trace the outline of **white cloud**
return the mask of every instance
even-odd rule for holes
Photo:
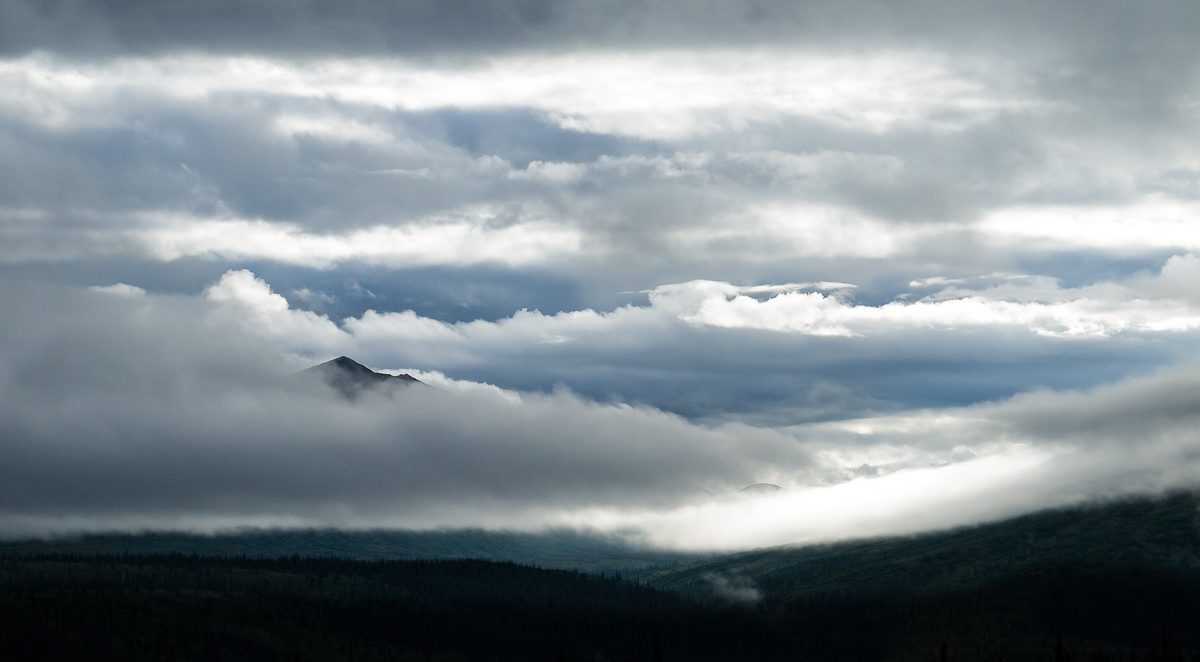
[[[152,91],[185,100],[238,92],[264,93],[404,109],[514,107],[540,108],[566,128],[652,138],[674,138],[714,132],[752,122],[770,122],[785,116],[802,116],[840,125],[881,132],[897,125],[921,125],[953,130],[1007,109],[1038,105],[1005,82],[979,79],[942,56],[918,51],[842,55],[764,50],[737,50],[709,52],[659,50],[639,53],[602,52],[494,57],[475,64],[439,67],[400,60],[314,60],[302,63],[244,57],[182,56],[154,60],[126,58],[92,65],[66,64],[41,54],[0,63],[0,80],[11,93],[0,110],[46,126],[113,121],[115,117],[88,117],[85,110],[95,101],[123,93]],[[356,137],[376,135],[373,128],[309,120],[287,124],[289,131],[330,130]]]
[[[218,304],[215,311],[222,323],[232,322],[240,325],[251,334],[279,339],[288,349],[307,353],[328,352],[344,345],[346,339],[344,333],[326,317],[309,311],[291,309],[284,297],[272,291],[269,285],[247,270],[230,270],[224,274],[218,282],[205,290],[204,295],[210,301]]]
[[[899,535],[995,520],[1034,510],[1139,494],[1155,494],[1200,486],[1200,433],[1200,380],[1193,364],[1085,391],[1026,393],[998,402],[796,427],[791,430],[813,454],[820,474],[832,479],[831,484],[808,482],[788,484],[778,493],[747,498],[734,495],[672,509],[594,509],[572,514],[568,523],[599,522],[611,528],[633,527],[660,544],[695,549],[727,549],[885,535]],[[863,478],[834,469],[865,458],[892,465]]]
[[[1200,281],[1200,259],[1193,254],[1173,256],[1167,260],[1157,277],[1144,274],[1135,279],[1135,286],[1145,291],[1150,295],[1180,301],[1186,301],[1194,305],[1200,305],[1200,289],[1197,285]]]
[[[902,470],[879,478],[861,478],[830,486],[795,487],[770,494],[747,498],[728,497],[668,510],[594,510],[581,512],[566,520],[572,524],[598,523],[616,529],[632,526],[659,545],[696,550],[731,550],[792,543],[809,543],[867,536],[904,534],[998,519],[1037,508],[1058,505],[1052,492],[1028,489],[1045,478],[1054,454],[1042,450],[1013,448],[1004,453],[944,467]]]
[[[420,357],[424,366],[469,365],[485,356],[535,354],[537,346],[581,343],[579,351],[641,352],[676,342],[687,325],[814,336],[882,336],[925,329],[1016,329],[1038,337],[1100,339],[1125,334],[1183,333],[1200,328],[1200,314],[1194,299],[1186,300],[1190,273],[1200,270],[1200,261],[1191,255],[1171,258],[1158,275],[1142,274],[1121,283],[1102,283],[1072,290],[1041,279],[1012,280],[980,290],[949,289],[915,302],[895,301],[875,306],[856,304],[845,298],[853,287],[842,283],[803,283],[773,286],[737,286],[711,280],[660,286],[649,292],[650,306],[625,306],[608,313],[584,310],[547,315],[537,311],[521,311],[503,320],[450,323],[423,317],[413,312],[368,312],[336,323],[308,311],[290,309],[286,300],[247,270],[231,271],[206,292],[210,300],[237,309],[252,331],[278,339],[289,352],[352,353],[394,357],[402,362]]]
[[[1019,243],[1024,249],[1097,249],[1119,253],[1136,253],[1148,249],[1192,251],[1200,250],[1200,205],[1190,200],[1175,200],[1159,194],[1122,204],[1098,204],[1015,206],[989,212],[978,223],[977,229],[998,243]]]
[[[1200,327],[1200,311],[1169,301],[1098,301],[1082,299],[1059,303],[1022,303],[992,299],[984,296],[925,302],[894,302],[879,306],[854,306],[817,293],[785,293],[765,302],[742,296],[731,299],[715,297],[706,298],[696,312],[683,318],[692,323],[729,328],[749,328],[817,335],[850,336],[908,327],[957,328],[1009,326],[1021,327],[1038,334],[1052,336],[1108,336],[1127,331],[1185,331]]]
[[[706,225],[700,224],[671,231],[668,236],[681,250],[752,260],[762,260],[797,257],[885,258],[912,251],[919,241],[935,240],[935,236],[946,231],[945,226],[896,225],[841,206],[824,204],[798,203],[794,204],[751,204],[731,216]]]
[[[292,294],[302,301],[310,305],[317,304],[330,304],[336,302],[336,297],[319,291],[313,291],[307,288],[302,288],[297,290],[293,290]]]
[[[394,226],[378,226],[342,233],[318,234],[307,232],[290,223],[275,223],[259,220],[217,219],[178,219],[161,226],[129,233],[159,260],[172,260],[187,256],[216,257],[233,260],[266,259],[316,268],[328,268],[346,261],[402,267],[448,264],[461,265],[492,263],[516,266],[562,258],[581,251],[581,234],[572,228],[543,221],[530,221],[502,227],[487,227],[487,214],[479,214],[472,218],[463,217]]]
[[[146,294],[146,290],[137,286],[133,286],[123,283],[118,283],[108,286],[92,286],[88,288],[90,291],[99,292],[122,297],[144,297]]]
[[[586,165],[572,163],[533,161],[524,169],[511,171],[508,175],[510,179],[526,180],[556,184],[566,184],[580,181],[587,173],[588,169]]]
[[[370,143],[388,143],[396,140],[394,134],[382,127],[336,115],[310,116],[292,114],[275,117],[275,127],[286,136],[311,135],[326,137],[345,142],[360,141]]]
[[[690,285],[691,291],[704,290],[693,310],[681,314],[681,318],[693,323],[728,328],[746,328],[819,335],[852,336],[903,328],[925,328],[1020,327],[1044,336],[1108,336],[1125,332],[1179,332],[1200,328],[1200,309],[1174,296],[1160,297],[1160,293],[1178,294],[1180,285],[1197,266],[1195,256],[1173,257],[1157,278],[1135,278],[1137,287],[1114,284],[1103,284],[1070,290],[1038,280],[979,290],[950,289],[917,302],[895,301],[879,306],[856,305],[816,292],[784,292],[764,302],[741,294],[734,288],[704,283]],[[677,290],[664,288],[661,293],[671,297]],[[928,282],[914,282],[921,287]]]

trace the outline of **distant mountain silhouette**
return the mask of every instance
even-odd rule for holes
[[[776,492],[780,490],[780,486],[768,483],[755,483],[739,490],[740,493],[755,494],[767,494]]]
[[[384,386],[410,386],[416,384],[425,384],[407,374],[393,375],[376,372],[346,356],[341,356],[337,358],[301,371],[291,376],[293,380],[322,382],[348,399],[355,400],[366,390]]]

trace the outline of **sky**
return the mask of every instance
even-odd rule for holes
[[[143,530],[214,531],[250,527],[581,529],[620,533],[658,546],[706,551],[917,532],[994,520],[1038,509],[1198,487],[1200,468],[1200,6],[1187,2],[778,1],[758,0],[175,1],[0,0],[0,494],[0,538]],[[430,385],[346,401],[329,392],[296,390],[287,375],[343,354],[379,371],[410,373]],[[781,486],[775,493],[738,491],[760,481]]]

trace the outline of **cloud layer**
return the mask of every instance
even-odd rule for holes
[[[164,298],[121,287],[76,291],[4,292],[7,309],[2,402],[4,462],[0,507],[0,527],[8,534],[110,526],[214,526],[252,523],[375,526],[499,525],[531,527],[590,504],[649,507],[684,502],[712,490],[729,490],[781,470],[804,471],[811,463],[805,451],[783,434],[734,425],[703,429],[657,409],[585,401],[567,391],[522,395],[485,385],[443,383],[443,388],[408,388],[350,403],[325,390],[310,391],[283,377],[290,362],[270,339],[322,331],[322,319],[296,312],[287,323],[276,323],[287,306],[243,274],[233,273],[200,299]],[[57,321],[28,315],[32,302],[69,307]],[[92,321],[87,327],[69,322],[81,314]]]
[[[453,3],[61,1],[0,0],[0,451],[0,534],[150,526],[208,528],[249,523],[350,526],[594,526],[643,532],[664,545],[728,547],[946,526],[1104,495],[1194,485],[1191,371],[1200,337],[1200,160],[1200,50],[1192,33],[1198,10],[1187,2],[1132,8],[1125,3],[852,2],[483,0]],[[350,405],[282,387],[284,374],[344,353],[378,369],[415,370],[442,389]],[[757,480],[787,489],[748,501],[726,494]]]
[[[118,528],[218,528],[249,525],[378,527],[493,526],[524,529],[569,525],[624,532],[663,546],[712,549],[922,530],[994,518],[1038,507],[1191,485],[1200,470],[1196,429],[1200,384],[1189,366],[1090,390],[1026,393],[994,402],[949,408],[899,409],[852,418],[839,417],[771,428],[709,417],[703,426],[651,406],[595,402],[561,387],[546,393],[523,393],[430,372],[415,373],[436,388],[405,388],[350,403],[323,389],[300,388],[285,375],[315,354],[402,345],[447,364],[473,350],[536,362],[540,346],[556,349],[553,367],[576,366],[575,378],[585,387],[605,363],[585,334],[626,339],[647,356],[695,338],[705,325],[694,313],[708,301],[737,301],[737,287],[695,282],[661,289],[646,307],[545,316],[529,313],[496,323],[451,325],[406,314],[370,314],[338,324],[309,311],[295,309],[248,271],[231,271],[197,297],[164,296],[121,284],[90,289],[6,287],[1,417],[6,461],[0,472],[0,528],[7,536]],[[1194,258],[1180,258],[1158,275],[1137,280],[1142,292],[1164,287],[1173,269],[1193,268]],[[1043,334],[1020,317],[1007,322],[1037,341],[1094,342],[1098,339]],[[885,315],[858,330],[894,339],[904,320]],[[758,481],[785,487],[772,495],[744,496],[735,490]],[[793,295],[799,285],[768,290],[764,306]],[[813,337],[809,329],[770,330],[783,337]],[[866,399],[850,381],[836,397]],[[735,398],[742,387],[734,382],[722,395]],[[920,318],[922,303],[905,304]],[[1135,331],[1178,334],[1176,328]],[[961,325],[981,324],[968,314]]]

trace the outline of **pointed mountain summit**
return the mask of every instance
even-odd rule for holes
[[[292,377],[304,380],[319,380],[348,399],[355,400],[364,390],[383,386],[406,386],[423,383],[407,374],[393,375],[376,372],[346,356],[339,357],[296,373]]]

